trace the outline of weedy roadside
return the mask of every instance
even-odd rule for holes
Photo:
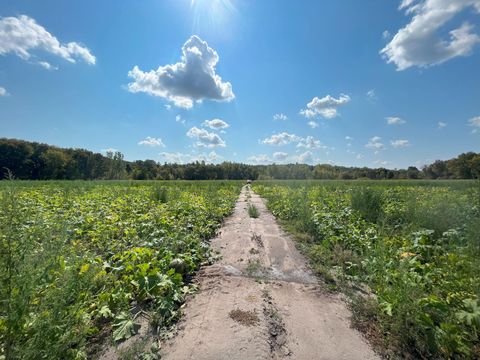
[[[283,224],[297,235],[299,247],[309,258],[313,269],[327,280],[331,287],[339,286],[351,294],[354,313],[354,324],[364,331],[375,344],[385,352],[408,356],[430,358],[479,357],[480,304],[480,283],[476,279],[480,269],[479,229],[480,223],[480,183],[467,182],[362,182],[332,181],[328,182],[266,181],[254,184],[254,190],[268,200],[268,207]]]

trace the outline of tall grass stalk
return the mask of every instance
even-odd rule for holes
[[[248,203],[248,213],[251,218],[257,218],[261,215],[260,214],[256,206],[250,203],[249,205]]]

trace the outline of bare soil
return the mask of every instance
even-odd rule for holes
[[[198,276],[199,292],[187,301],[183,309],[184,315],[177,326],[178,332],[172,339],[163,342],[161,348],[161,359],[191,359],[201,360],[226,359],[374,359],[378,358],[362,335],[350,326],[350,312],[340,296],[328,293],[309,270],[305,260],[297,250],[292,240],[280,227],[273,216],[267,209],[263,200],[246,186],[242,191],[233,213],[225,222],[218,236],[212,240],[212,247],[221,254],[221,260],[215,264],[202,269]],[[250,218],[247,211],[249,202],[259,210],[259,218]]]
[[[232,310],[229,314],[230,318],[231,318],[241,324],[247,326],[253,326],[257,324],[260,320],[258,316],[255,311],[246,311],[238,309],[234,310]]]

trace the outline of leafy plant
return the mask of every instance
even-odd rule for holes
[[[117,342],[120,341],[125,340],[136,334],[140,328],[139,324],[135,323],[131,316],[130,316],[124,312],[122,312],[115,317],[113,324],[114,331],[113,332],[113,340]]]

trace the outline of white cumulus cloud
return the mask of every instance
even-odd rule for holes
[[[300,114],[308,118],[311,118],[319,115],[325,118],[330,119],[338,116],[337,108],[346,104],[351,100],[349,96],[344,94],[341,94],[338,99],[328,95],[322,98],[315,97],[307,104],[306,109],[300,110]]]
[[[167,163],[175,163],[180,164],[184,163],[188,155],[181,153],[177,152],[175,153],[167,152],[163,152],[159,154],[164,160]]]
[[[176,115],[175,120],[177,122],[183,124],[185,124],[185,119],[182,118],[181,115]]]
[[[273,155],[273,157],[275,160],[284,161],[288,158],[288,153],[282,152],[275,152]]]
[[[383,160],[376,160],[372,163],[383,166],[388,166],[392,165],[392,162],[391,161]]]
[[[468,125],[474,128],[472,131],[472,133],[476,133],[480,131],[480,116],[476,116],[478,117],[474,117],[468,120]]]
[[[409,146],[410,144],[408,140],[403,139],[399,139],[397,140],[393,140],[390,142],[392,147],[395,148],[404,148]]]
[[[377,97],[374,89],[370,89],[372,90],[367,91],[366,96],[367,94],[368,99],[372,101],[377,100]]]
[[[247,162],[251,164],[264,164],[271,163],[272,161],[267,154],[260,154],[258,155],[254,155],[247,158]]]
[[[161,97],[173,103],[175,106],[188,109],[193,107],[194,102],[200,102],[206,99],[218,101],[229,101],[233,100],[235,96],[232,90],[232,86],[230,82],[223,82],[221,77],[216,72],[216,66],[219,60],[217,52],[198,36],[192,35],[182,47],[182,54],[181,61],[175,64],[167,65],[158,67],[158,69],[145,72],[141,70],[136,66],[127,74],[134,81],[128,84],[128,90],[133,93],[140,92],[144,92],[150,95]]]
[[[301,138],[296,135],[287,133],[288,132],[281,132],[283,133],[275,134],[261,141],[263,144],[281,146],[289,144],[293,142],[299,142]]]
[[[309,164],[313,163],[313,156],[312,152],[308,151],[305,152],[295,157],[295,161],[298,163]]]
[[[144,145],[154,147],[165,147],[165,145],[162,140],[161,138],[156,138],[148,136],[149,137],[147,137],[139,142],[138,141],[138,145]]]
[[[313,129],[317,128],[319,126],[318,122],[312,120],[308,122],[309,127]]]
[[[225,141],[216,133],[210,132],[204,129],[200,129],[196,127],[192,127],[187,133],[187,136],[197,140],[194,146],[212,148],[217,147],[225,147],[226,145]]]
[[[458,14],[466,9],[471,8],[475,9],[480,14],[480,0],[403,0],[399,9],[405,9],[407,15],[412,15],[411,21],[397,32],[392,39],[380,52],[387,62],[395,64],[398,71],[404,70],[412,66],[427,67],[445,62],[450,59],[471,54],[476,44],[480,42],[480,36],[473,32],[474,26],[465,21],[460,27],[450,30],[448,38],[441,36],[447,23]]]
[[[17,17],[6,17],[0,18],[0,55],[5,55],[11,53],[16,55],[25,60],[28,60],[35,56],[32,52],[42,51],[62,58],[74,64],[78,60],[82,60],[87,63],[92,65],[96,63],[96,59],[89,49],[76,42],[71,42],[63,44],[53,35],[40,25],[32,18],[25,15],[21,15]],[[50,64],[44,61],[40,61],[39,64],[48,69],[53,68]]]
[[[0,97],[3,96],[7,96],[8,94],[7,90],[3,87],[0,87]]]
[[[220,119],[213,119],[211,120],[206,120],[203,122],[203,126],[216,130],[221,129],[225,129],[230,127],[230,125],[224,121]]]
[[[395,117],[391,116],[393,117],[388,117],[386,118],[388,125],[398,125],[405,124],[406,122],[405,120],[399,117]]]
[[[384,149],[384,144],[380,142],[381,138],[382,137],[375,136],[371,138],[365,146],[367,148],[369,148],[377,151],[380,150]]]
[[[208,160],[211,162],[215,162],[219,160],[223,157],[218,154],[214,151],[211,151],[208,155]]]
[[[307,136],[306,138],[301,139],[297,145],[297,147],[302,148],[302,147],[308,149],[324,149],[328,148],[319,141],[321,140],[315,139],[315,138],[311,136]]]
[[[37,63],[45,69],[50,70],[58,70],[58,67],[53,66],[48,62],[44,61],[40,61]]]
[[[438,129],[440,129],[440,130],[446,127],[448,125],[444,122],[439,121],[437,124]]]
[[[269,145],[280,146],[289,145],[287,144],[296,143],[296,148],[301,148],[313,150],[322,149],[328,149],[328,147],[322,144],[321,141],[312,136],[308,136],[303,138],[294,134],[290,134],[286,132],[282,132],[271,136],[260,141],[260,143]]]
[[[176,152],[163,152],[159,154],[163,161],[167,163],[172,163],[183,164],[195,162],[200,162],[213,163],[221,159],[222,157],[214,151],[212,151],[208,154],[192,154]]]
[[[273,117],[274,120],[280,120],[284,121],[288,119],[288,118],[285,114],[281,113],[277,114],[276,113]]]

